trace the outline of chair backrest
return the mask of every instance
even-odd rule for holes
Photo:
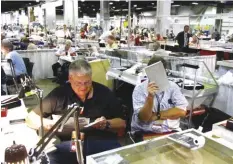
[[[32,78],[32,72],[34,64],[35,63],[31,62],[29,64],[28,70],[27,68],[28,75]]]
[[[31,78],[32,76],[32,71],[34,63],[30,62],[30,59],[28,58],[23,58],[23,60],[25,64],[27,72],[27,73]]]

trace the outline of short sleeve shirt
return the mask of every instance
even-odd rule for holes
[[[25,64],[21,56],[16,51],[12,51],[8,53],[6,57],[6,59],[10,59],[12,60],[13,68],[14,66],[16,76],[18,76],[22,74],[26,74],[27,72]],[[12,76],[11,68],[10,67],[9,63],[7,63],[3,65],[3,68],[6,74],[7,75]]]
[[[138,131],[153,132],[158,133],[169,132],[169,131],[178,129],[180,124],[180,120],[179,119],[175,120],[165,120],[161,122],[154,121],[152,122],[147,122],[141,121],[138,117],[139,112],[140,110],[144,105],[146,101],[146,99],[148,95],[147,88],[148,84],[148,80],[147,80],[135,87],[134,91],[133,92],[133,104],[134,112],[132,118],[131,127],[132,131]],[[165,111],[171,108],[177,107],[181,109],[185,110],[188,105],[188,103],[186,99],[182,93],[181,92],[180,88],[173,82],[169,82],[170,87],[166,90],[163,92],[157,93],[157,96],[154,97],[154,103],[153,112],[157,112],[158,104],[160,105],[160,111]]]
[[[123,113],[121,109],[120,103],[117,100],[113,93],[106,87],[98,83],[94,82],[93,83],[93,97],[89,99],[86,100],[84,104],[84,108],[83,113],[79,116],[82,117],[90,118],[91,122],[100,117],[103,116],[107,119],[119,118],[123,118]],[[72,89],[70,84],[69,83],[67,84],[54,89],[53,91],[48,94],[43,101],[43,105],[44,117],[48,117],[52,115],[53,114],[58,115],[62,115],[67,109],[67,107],[75,102],[81,102],[79,98],[74,92]],[[93,130],[91,131],[95,134],[92,135],[102,135],[101,131],[97,130]],[[112,135],[112,132],[108,132],[104,131],[104,136]],[[40,111],[38,106],[34,111],[38,114],[40,114]]]

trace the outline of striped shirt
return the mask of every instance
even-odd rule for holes
[[[158,121],[146,122],[139,120],[138,115],[140,110],[144,105],[145,102],[148,95],[147,88],[148,84],[148,80],[136,86],[133,92],[133,104],[134,112],[132,118],[131,127],[132,131],[141,131],[148,132],[161,133],[179,129],[180,123],[180,119],[173,120],[169,120],[169,119],[161,121],[161,120]],[[157,93],[157,94],[154,98],[154,103],[153,112],[157,112],[158,101],[160,105],[160,111],[165,111],[171,108],[177,107],[181,109],[185,110],[188,105],[188,103],[186,99],[182,93],[181,92],[180,88],[173,82],[169,81],[170,87],[166,90],[163,92]]]

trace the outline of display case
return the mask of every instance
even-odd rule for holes
[[[112,150],[93,155],[87,157],[87,164],[137,164],[188,164],[186,163],[193,164],[214,164],[212,163],[221,164],[229,164],[233,163],[233,150],[227,147],[227,145],[222,145],[218,143],[207,137],[205,137],[205,142],[204,146],[196,150],[192,150],[181,145],[169,139],[169,136],[165,136],[157,138],[150,140],[148,140],[135,144]],[[193,129],[189,129],[184,132],[192,132],[197,133],[203,136],[205,135]]]

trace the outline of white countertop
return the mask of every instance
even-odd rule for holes
[[[230,141],[229,141],[223,137],[219,135],[221,135],[221,133],[225,133],[224,135],[227,133],[232,134],[233,132],[229,131],[230,130],[224,129],[226,130],[225,132],[218,128],[215,128],[215,126],[228,122],[227,121],[226,119],[225,121],[223,121],[213,124],[213,127],[212,131],[205,133],[204,132],[205,136],[206,136],[218,143],[219,143],[233,150],[233,143]],[[227,130],[228,132],[226,132]]]
[[[4,160],[5,148],[11,146],[15,140],[16,144],[23,144],[27,148],[27,152],[28,151],[38,142],[39,138],[35,130],[28,128],[26,124],[24,123],[22,123],[11,125],[9,123],[10,120],[21,119],[25,119],[27,115],[27,110],[25,106],[23,101],[21,100],[22,105],[19,107],[13,108],[8,110],[7,113],[7,117],[1,118],[0,121],[1,126],[2,130],[0,133],[0,162],[3,162]],[[1,96],[1,100],[8,98],[10,96]]]
[[[226,60],[222,61],[217,61],[217,65],[226,67],[233,68],[233,60]]]
[[[27,123],[22,123],[11,125],[9,123],[10,120],[20,119],[24,119],[26,118],[28,113],[24,103],[22,99],[21,102],[21,106],[19,107],[13,108],[8,110],[7,113],[7,117],[1,118],[0,119],[0,125],[2,129],[2,131],[0,131],[0,162],[3,162],[4,160],[5,149],[6,147],[10,147],[13,143],[14,140],[17,144],[21,144],[25,145],[26,148],[29,153],[30,148],[36,147],[35,146],[39,140],[40,139],[35,130],[30,128],[25,124]],[[9,95],[7,96],[1,96],[1,101],[8,98],[9,97],[13,95]],[[45,148],[48,150],[47,148],[50,148],[54,146],[50,144]],[[51,143],[55,141],[54,138],[51,142]]]
[[[189,48],[194,49],[198,49],[210,51],[221,51],[231,53],[233,53],[233,49],[226,49],[221,47],[217,47],[209,44],[209,45],[207,44],[202,45],[198,46],[194,45],[190,45]],[[178,46],[178,43],[176,43],[173,41],[169,41],[165,42],[163,41],[159,43],[162,45],[174,46],[173,47],[176,45]]]

